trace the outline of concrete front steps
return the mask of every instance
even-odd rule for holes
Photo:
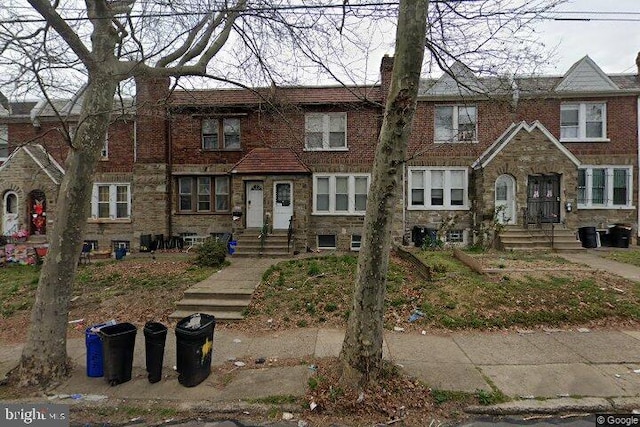
[[[543,224],[544,230],[532,225],[526,229],[515,226],[508,226],[499,234],[499,242],[504,250],[542,250],[565,251],[580,251],[584,250],[581,243],[576,236],[576,232],[568,229],[561,225],[555,225],[553,232],[553,246],[551,239],[552,232],[550,224]]]
[[[255,230],[249,229],[244,231],[240,234],[234,235],[234,238],[237,242],[235,253],[231,256],[236,257],[287,257],[291,256],[293,248],[288,246],[288,234],[287,230],[275,230],[267,235],[263,244],[260,235],[260,230]]]
[[[202,313],[215,316],[217,322],[229,322],[243,320],[243,312],[251,301],[252,291],[248,290],[228,289],[221,289],[213,290],[193,288],[185,291],[184,298],[176,303],[176,310],[168,317],[173,320],[179,320],[194,313]]]

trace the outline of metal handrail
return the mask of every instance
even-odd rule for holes
[[[292,215],[289,222],[287,238],[288,238],[287,243],[287,251],[289,252],[292,239],[294,234],[294,230],[293,226],[294,216]]]

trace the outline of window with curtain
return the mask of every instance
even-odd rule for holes
[[[632,208],[633,180],[633,166],[599,166],[583,166],[578,170],[577,195],[578,207],[582,209],[595,208]]]
[[[230,203],[229,176],[187,176],[178,178],[178,208],[181,213],[193,213],[198,212],[203,213],[224,212],[228,212]]]
[[[466,168],[420,167],[409,167],[408,178],[408,209],[468,209],[468,172]]]
[[[366,211],[370,174],[319,174],[314,176],[314,204],[313,211],[317,214],[333,214],[356,215],[363,215]]]

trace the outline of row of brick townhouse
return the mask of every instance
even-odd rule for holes
[[[86,238],[97,249],[112,249],[122,245],[135,252],[147,236],[196,238],[230,232],[237,236],[267,225],[273,232],[293,230],[294,249],[359,249],[374,154],[394,58],[382,59],[380,85],[345,87],[272,87],[254,91],[225,89],[171,90],[169,79],[138,80],[136,100],[118,99],[95,178]],[[522,227],[530,223],[556,223],[572,231],[585,226],[601,228],[622,223],[638,228],[638,152],[640,97],[640,78],[637,74],[607,75],[587,56],[575,63],[563,76],[515,77],[478,77],[459,63],[452,67],[456,80],[445,73],[440,79],[422,80],[407,160],[403,168],[403,192],[395,213],[395,241],[408,242],[415,226],[437,228],[447,223],[445,238],[450,242],[473,243],[479,230],[494,221]],[[2,234],[9,235],[20,228],[45,236],[53,221],[58,186],[62,178],[68,146],[66,134],[72,137],[82,93],[72,100],[16,104],[0,98],[0,190],[2,209]],[[34,222],[44,211],[46,222]]]

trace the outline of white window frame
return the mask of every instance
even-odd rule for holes
[[[475,105],[434,105],[434,141],[437,143],[478,143],[478,107]],[[459,116],[461,108],[475,108],[475,123],[474,135],[472,139],[459,139]],[[452,139],[447,140],[437,139],[437,112],[438,108],[452,108],[452,127],[451,131],[453,135]]]
[[[117,183],[94,183],[92,192],[91,215],[93,220],[106,221],[127,221],[131,220],[131,210],[132,206],[131,201],[132,197],[131,184],[126,182],[121,182]],[[98,207],[99,203],[98,187],[109,186],[109,217],[99,217],[99,209]],[[126,217],[117,217],[117,187],[127,187],[127,213]]]
[[[339,173],[337,174],[314,174],[313,179],[313,215],[341,215],[360,216],[365,215],[366,210],[356,210],[355,205],[355,182],[356,178],[367,178],[367,195],[369,190],[371,182],[371,175],[367,173],[343,174]],[[336,177],[344,177],[348,178],[348,209],[345,211],[336,211]],[[329,208],[325,211],[319,211],[317,207],[317,200],[318,188],[317,184],[318,180],[323,178],[329,179]]]
[[[109,146],[109,133],[108,128],[105,135],[105,137],[103,147],[101,150],[100,157],[101,160],[108,160]]]
[[[633,205],[633,166],[629,165],[583,165],[578,169],[586,171],[585,180],[586,203],[580,203],[576,200],[578,209],[636,209]],[[614,187],[614,170],[623,169],[627,171],[627,203],[623,205],[613,205]],[[592,203],[593,173],[594,169],[605,169],[605,200],[603,204],[596,204]]]
[[[560,105],[560,141],[563,142],[589,141],[590,142],[608,142],[611,140],[607,136],[607,102],[567,102]],[[599,137],[586,137],[586,118],[587,106],[590,105],[600,105],[602,108],[602,135]],[[563,126],[562,121],[562,111],[565,110],[576,109],[576,106],[578,111],[578,133],[577,137],[562,137],[562,131]]]
[[[407,177],[407,210],[469,210],[469,175],[468,168],[462,167],[409,167]],[[444,171],[444,190],[443,205],[431,205],[431,182],[430,175],[431,171]],[[463,199],[462,205],[451,205],[451,172],[463,172],[464,176]],[[423,171],[423,182],[418,184],[424,184],[424,203],[418,205],[414,205],[412,191],[414,183],[413,176],[414,171]],[[418,189],[423,189],[420,185]]]
[[[347,112],[336,112],[334,113],[309,113],[305,114],[305,151],[348,151],[347,128]],[[344,146],[340,147],[330,147],[330,123],[332,117],[339,117],[342,119],[344,126]],[[308,143],[307,134],[309,131],[309,123],[311,119],[318,119],[319,117],[322,121],[322,147],[310,147]]]
[[[362,235],[360,234],[352,234],[351,236],[350,249],[352,251],[360,251],[362,242]]]
[[[1,125],[0,126],[0,147],[2,147],[6,149],[6,156],[0,156],[0,161],[5,161],[7,160],[10,153],[9,152],[8,130],[8,126],[7,124],[3,124]]]

